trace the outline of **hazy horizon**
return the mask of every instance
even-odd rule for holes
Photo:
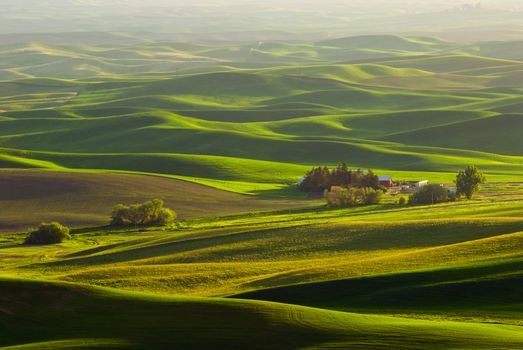
[[[500,40],[523,38],[523,3],[514,0],[486,1],[414,0],[408,1],[400,0],[386,1],[382,0],[356,1],[329,0],[323,1],[275,1],[201,0],[195,1],[179,0],[175,1],[157,0],[145,2],[134,0],[122,0],[109,3],[98,0],[51,0],[45,1],[25,0],[19,1],[5,0],[0,18],[3,24],[2,34],[87,32],[166,33],[217,33],[262,31],[267,32],[284,32],[299,35],[334,37],[367,34],[430,35],[465,41],[494,40],[500,34]]]

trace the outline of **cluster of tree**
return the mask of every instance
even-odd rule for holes
[[[347,207],[359,205],[366,205],[379,204],[383,200],[384,192],[379,189],[376,190],[369,187],[364,188],[356,187],[350,187],[332,186],[330,190],[325,190],[325,198],[329,206],[336,207]]]
[[[55,244],[62,243],[63,241],[71,239],[71,237],[69,233],[70,231],[68,227],[64,226],[57,222],[52,222],[48,223],[41,223],[37,229],[29,233],[25,240],[24,244],[31,245],[40,245]]]
[[[356,170],[349,169],[346,163],[340,163],[335,169],[330,170],[326,167],[316,167],[311,169],[305,176],[299,185],[299,190],[306,192],[322,192],[329,189],[334,186],[346,187],[369,188],[376,190],[380,188],[378,176],[376,175],[370,170],[366,173],[360,169]]]
[[[454,201],[458,198],[464,196],[470,200],[480,189],[482,184],[486,182],[485,176],[474,166],[468,166],[464,171],[460,171],[456,178],[456,192],[452,193],[447,189],[440,185],[436,184],[428,185],[421,188],[411,196],[409,202],[413,204],[436,204],[450,201]]]
[[[176,218],[176,214],[173,210],[164,207],[164,202],[160,199],[153,199],[155,200],[145,202],[141,204],[126,205],[120,204],[116,205],[113,209],[111,217],[111,225],[116,226],[129,226],[158,225],[166,225],[172,223]]]

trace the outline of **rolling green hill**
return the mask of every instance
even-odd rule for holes
[[[174,40],[161,35],[159,40],[146,40],[147,35],[111,34],[97,43],[79,34],[68,37],[41,35],[42,41],[0,41],[0,160],[0,349],[205,349],[522,349],[523,167],[521,132],[523,98],[521,42],[515,41],[463,44],[430,37],[378,35],[316,40],[236,40]],[[422,180],[450,184],[465,165],[476,164],[490,180],[475,199],[428,206],[399,205],[397,196],[386,195],[384,204],[341,209],[327,208],[319,198],[298,192],[296,182],[314,165],[334,165],[341,162],[400,180]],[[159,197],[180,214],[179,221],[164,227],[106,227],[113,204],[131,204]],[[24,246],[26,227],[55,219],[72,227],[72,239],[54,246]],[[430,21],[425,15],[415,21]]]
[[[168,207],[175,208],[180,218],[186,219],[190,218],[300,207],[311,205],[303,200],[263,199],[251,196],[242,195],[197,184],[197,180],[187,181],[165,177],[125,174],[71,172],[32,169],[24,171],[20,170],[0,170],[0,232],[13,231],[22,231],[36,226],[41,222],[53,219],[75,227],[107,225],[112,207],[118,203],[137,203],[156,198],[162,198]],[[14,161],[10,163],[3,163],[8,167],[20,167],[21,163]],[[37,166],[46,168],[50,164],[42,162],[44,164],[27,164],[28,167]],[[260,185],[259,191],[264,191],[263,185]]]
[[[5,236],[7,246],[2,253],[8,268],[3,272],[39,277],[51,274],[58,279],[148,292],[208,296],[227,295],[255,290],[301,283],[439,267],[459,270],[463,264],[482,264],[501,259],[520,259],[522,242],[521,201],[518,188],[495,191],[492,186],[479,201],[451,203],[434,207],[404,207],[390,204],[368,208],[329,210],[319,207],[306,209],[189,220],[165,231],[135,229],[128,232],[110,228],[79,230],[74,240],[57,247],[35,247],[30,249],[19,245],[22,235]],[[261,210],[264,203],[237,202]],[[272,201],[264,204],[275,208],[291,204]],[[182,209],[187,203],[167,198]],[[227,198],[228,210],[240,211]],[[195,203],[204,201],[196,198]]]
[[[212,347],[216,348],[323,349],[355,346],[362,349],[399,348],[518,349],[521,345],[521,274],[523,235],[521,187],[490,185],[474,202],[461,202],[421,207],[390,205],[332,210],[317,208],[278,211],[186,220],[173,227],[138,229],[93,228],[73,230],[73,240],[58,245],[29,247],[21,245],[24,234],[3,234],[0,238],[2,265],[0,308],[0,328],[5,336],[0,342],[6,348],[50,348],[54,349],[121,348],[192,348]],[[81,185],[97,179],[88,178],[75,178]]]
[[[363,36],[312,42],[288,42],[138,43],[117,45],[113,47],[43,43],[4,46],[0,51],[6,79],[2,81],[0,142],[3,164],[9,167],[26,166],[133,171],[194,178],[219,188],[222,180],[237,182],[226,189],[257,195],[256,184],[272,184],[266,194],[279,193],[281,188],[292,185],[310,165],[347,162],[354,167],[383,169],[390,174],[406,171],[449,173],[473,162],[491,174],[514,180],[522,174],[518,130],[522,85],[518,77],[523,64],[518,56],[494,57],[496,47],[519,49],[518,42],[465,45],[427,37]]]
[[[466,317],[484,317],[495,314],[512,322],[520,323],[522,311],[520,293],[522,262],[521,258],[494,260],[489,262],[418,272],[396,273],[368,277],[303,284],[264,290],[238,295],[237,298],[250,298],[260,300],[267,300],[339,310],[344,310],[386,313],[418,313],[426,315],[437,314]]]
[[[159,297],[63,284],[4,279],[0,282],[3,292],[1,304],[3,314],[0,324],[4,336],[0,344],[6,349],[34,349],[38,348],[71,349],[87,349],[98,348],[125,349],[206,348],[225,349],[238,348],[261,349],[302,349],[306,348],[323,349],[355,346],[361,349],[386,349],[392,346],[398,349],[405,349],[430,344],[431,349],[447,349],[451,347],[466,349],[516,349],[523,344],[523,339],[518,327],[414,320],[380,316],[367,316],[272,303],[179,297]]]

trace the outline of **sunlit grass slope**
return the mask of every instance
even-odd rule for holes
[[[137,203],[156,198],[162,198],[168,206],[174,208],[181,219],[266,210],[272,210],[305,206],[310,205],[302,200],[260,199],[253,197],[220,190],[207,186],[196,184],[192,182],[171,178],[152,176],[95,172],[87,173],[77,171],[73,172],[32,170],[1,170],[0,175],[0,231],[22,231],[38,225],[42,221],[56,220],[75,227],[107,225],[109,221],[109,217],[113,206],[119,203]]]
[[[165,230],[132,230],[128,232],[109,228],[74,231],[74,240],[52,247],[27,247],[20,245],[24,235],[6,235],[3,241],[7,246],[2,250],[6,273],[43,278],[48,275],[58,279],[139,291],[207,296],[228,295],[262,289],[308,282],[348,278],[429,268],[459,269],[464,264],[482,264],[492,260],[520,259],[522,244],[521,197],[517,189],[506,188],[498,191],[486,191],[478,201],[453,203],[431,207],[404,207],[390,204],[381,206],[336,210],[320,208],[238,215],[185,221]]]
[[[378,35],[309,42],[138,42],[108,46],[37,43],[0,46],[0,168],[0,231],[0,268],[0,349],[337,349],[523,349],[522,320],[523,205],[521,136],[522,75],[521,42],[460,44],[433,38]],[[383,205],[338,209],[326,208],[320,200],[305,199],[296,189],[296,181],[313,165],[334,165],[340,161],[398,179],[451,183],[459,169],[474,163],[486,173],[490,182],[474,200],[428,206],[396,205],[397,197],[387,196]],[[106,227],[113,204],[141,202],[158,196],[181,215],[177,223],[164,227]],[[56,219],[73,227],[71,240],[51,246],[23,246],[25,227]]]
[[[449,317],[469,317],[487,321],[494,315],[512,323],[520,324],[523,311],[521,302],[522,280],[521,276],[523,257],[497,260],[430,270],[401,273],[393,273],[368,277],[296,285],[252,292],[239,295],[236,297],[267,300],[332,309],[383,313],[439,315]],[[491,239],[490,244],[498,244]]]
[[[134,294],[62,284],[35,281],[2,279],[0,283],[3,291],[1,302],[2,309],[1,324],[3,336],[0,344],[9,349],[33,349],[37,348],[80,349],[102,348],[125,349],[162,349],[169,348],[198,349],[211,347],[215,349],[282,349],[324,349],[344,347],[356,347],[360,349],[410,349],[414,347],[430,349],[458,348],[463,349],[519,349],[523,344],[523,337],[517,326],[485,325],[458,322],[413,320],[380,316],[367,316],[281,304],[252,301],[174,297],[157,297],[141,294]]]
[[[144,348],[206,348],[212,343],[214,348],[319,349],[356,347],[363,349],[397,348],[518,349],[521,345],[521,277],[523,237],[523,197],[519,184],[489,184],[475,200],[429,206],[399,206],[388,199],[385,205],[333,210],[323,207],[242,214],[218,217],[183,220],[170,227],[121,229],[105,227],[73,230],[73,240],[50,246],[24,246],[22,234],[3,234],[0,238],[0,250],[2,254],[0,312],[1,345],[22,348],[82,349],[95,348]],[[80,183],[89,184],[97,179],[83,174]],[[65,174],[56,173],[64,184]],[[17,176],[29,176],[23,171],[17,171]],[[121,186],[124,175],[117,175]],[[117,288],[110,291],[99,286]],[[108,181],[107,175],[97,174]]]
[[[521,247],[521,234],[502,233],[517,231],[512,221],[492,226],[485,220],[473,224],[457,223],[424,224],[415,222],[404,225],[392,225],[386,226],[356,223],[344,224],[309,225],[298,228],[285,228],[285,226],[298,224],[290,222],[258,228],[234,227],[203,232],[193,236],[145,238],[130,242],[123,237],[111,236],[108,242],[119,244],[101,250],[88,248],[93,242],[85,241],[80,246],[76,244],[65,250],[73,252],[84,247],[86,252],[66,255],[64,260],[61,255],[48,257],[52,262],[32,266],[32,273],[37,273],[36,267],[57,272],[56,278],[128,289],[200,295],[226,295],[238,292],[306,282],[371,274],[481,261],[485,259],[517,257]],[[23,253],[20,249],[12,249],[11,255]],[[25,274],[30,270],[20,270]],[[455,232],[457,237],[450,236]]]
[[[378,169],[393,175],[452,180],[449,174],[468,164],[477,164],[489,174],[507,180],[515,180],[523,174],[519,128],[523,64],[517,55],[496,54],[496,48],[512,47],[518,53],[520,42],[465,45],[433,38],[378,35],[345,38],[315,42],[283,42],[141,43],[117,45],[113,47],[40,43],[0,47],[0,77],[0,145],[0,164],[4,167],[75,168],[142,172],[181,177],[223,189],[257,195],[292,195],[287,189],[312,165],[334,164],[344,160],[354,167]]]

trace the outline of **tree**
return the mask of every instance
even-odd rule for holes
[[[485,176],[474,166],[469,166],[463,171],[459,172],[456,178],[456,191],[458,196],[464,195],[468,200],[472,199],[473,195],[480,190],[482,184],[486,182]]]
[[[124,226],[126,223],[127,218],[128,220],[128,213],[129,207],[122,204],[117,204],[119,205],[114,206],[112,211],[111,218],[111,225],[116,226]]]
[[[381,204],[382,201],[384,196],[384,192],[382,190],[378,189],[377,190],[369,187],[364,189],[364,204],[369,205]]]
[[[308,192],[322,192],[330,186],[330,172],[327,167],[319,167],[315,168],[312,168],[305,176],[304,180],[300,183],[299,187],[301,191]]]
[[[330,190],[325,190],[325,198],[329,206],[336,207],[345,207],[354,206],[360,204],[362,195],[361,190],[353,187],[348,188],[339,186],[332,186]]]
[[[57,222],[51,222],[49,223],[41,223],[37,229],[29,234],[26,238],[24,244],[31,245],[42,245],[62,243],[65,239],[66,240],[72,239],[69,233],[70,231],[68,227],[64,226]]]
[[[351,181],[351,172],[345,162],[339,164],[338,165],[330,174],[330,180],[329,182],[330,186],[346,186],[350,185]]]
[[[176,213],[172,210],[167,208],[163,208],[158,212],[157,219],[157,224],[162,225],[167,225],[171,223],[173,223],[176,218]]]
[[[164,208],[164,202],[160,199],[153,199],[155,200],[145,202],[141,204],[135,204],[127,206],[122,204],[119,204],[113,207],[111,218],[111,225],[116,226],[127,226],[132,225],[136,226],[141,225],[166,225],[172,223],[176,218],[176,213],[172,210],[168,208]]]
[[[372,170],[368,170],[367,174],[364,175],[362,181],[361,187],[366,188],[371,188],[377,191],[380,187],[379,178],[376,174],[374,174]]]
[[[329,190],[325,190],[325,198],[329,206],[336,207],[349,207],[359,205],[369,205],[381,203],[384,193],[380,190],[375,190],[371,188],[363,188],[334,186]]]
[[[365,182],[365,176],[364,172],[360,169],[356,169],[358,170],[353,171],[351,177],[351,185],[357,187],[363,187]]]
[[[429,184],[421,188],[415,193],[410,196],[409,202],[413,204],[434,204],[446,202],[450,201],[448,190],[440,185],[438,184]]]
[[[346,163],[340,163],[331,171],[326,167],[315,167],[308,171],[298,186],[301,191],[308,192],[321,192],[327,190],[334,186],[365,188],[372,188],[376,190],[380,189],[379,177],[370,170],[366,173],[360,169],[354,171],[350,170]]]

